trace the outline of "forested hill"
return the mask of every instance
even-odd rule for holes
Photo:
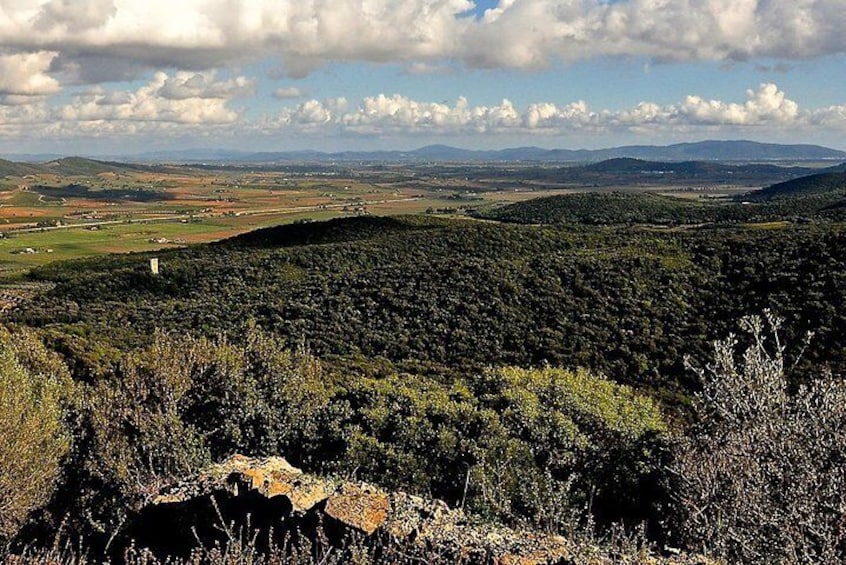
[[[124,174],[128,171],[157,171],[157,168],[143,165],[96,160],[79,157],[67,157],[47,162],[39,166],[42,172],[51,172],[68,176],[84,176],[97,175],[105,173],[111,173]]]
[[[717,205],[648,193],[628,192],[590,192],[550,196],[524,201],[482,212],[480,216],[501,221],[534,224],[562,224],[569,223],[602,224],[639,223],[659,224],[701,222],[717,209]]]
[[[799,192],[786,194],[781,198],[761,198],[755,193],[746,194],[729,201],[693,200],[644,192],[588,192],[557,195],[534,199],[474,212],[478,217],[506,222],[530,224],[581,224],[604,225],[627,224],[669,225],[690,224],[731,224],[781,221],[844,220],[844,207],[837,204],[846,197],[846,193],[821,192],[814,198]]]
[[[846,365],[846,289],[839,280],[846,267],[846,235],[838,224],[767,230],[711,230],[665,233],[627,228],[557,228],[405,217],[389,219],[361,218],[273,228],[217,244],[159,253],[161,275],[151,275],[146,255],[114,256],[47,266],[32,272],[32,278],[54,282],[57,286],[12,315],[18,323],[44,328],[72,358],[97,366],[109,358],[111,349],[147,343],[156,328],[179,332],[239,334],[250,319],[296,346],[306,345],[320,357],[379,359],[418,371],[464,370],[497,364],[580,366],[598,370],[617,380],[663,388],[690,378],[681,364],[686,353],[706,359],[710,340],[727,334],[742,315],[772,308],[787,318],[786,328],[797,334],[811,328],[818,332],[806,359],[843,369]]]
[[[746,196],[747,199],[759,201],[804,198],[820,198],[838,200],[846,198],[846,172],[827,172],[803,177],[776,184]]]
[[[3,159],[0,159],[0,176],[23,176],[45,172],[41,166],[24,163],[19,163]]]
[[[48,174],[56,174],[68,176],[88,176],[109,173],[124,174],[131,171],[146,171],[155,172],[160,171],[161,167],[143,165],[137,164],[95,160],[79,157],[66,157],[42,163],[23,163],[0,159],[0,176],[13,176],[20,177],[28,175]]]
[[[843,220],[846,207],[846,172],[828,171],[775,184],[761,190],[747,193],[726,201],[684,199],[647,192],[592,192],[557,195],[529,200],[475,212],[480,217],[507,222],[534,224],[565,224],[570,223],[593,224],[654,224],[663,225],[715,223],[719,224],[806,220]],[[620,159],[589,166],[604,173],[631,174],[639,170],[649,174],[657,174],[657,169],[648,169],[649,163],[630,159]],[[650,165],[670,165],[655,163]]]

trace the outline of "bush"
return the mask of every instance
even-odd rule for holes
[[[512,523],[526,523],[552,530],[562,530],[583,516],[588,506],[606,523],[623,519],[639,522],[650,517],[653,503],[665,495],[657,490],[667,444],[666,426],[655,403],[630,389],[582,370],[505,368],[489,369],[477,377],[444,382],[430,376],[392,373],[349,378],[343,386],[338,386],[329,403],[335,410],[333,424],[345,449],[322,459],[327,468],[339,472],[355,472],[358,476],[390,488],[408,489],[441,498],[454,506],[463,504],[478,514]],[[303,444],[313,461],[321,460],[320,442]]]
[[[188,395],[193,383],[192,369],[197,361],[196,350],[177,340],[158,333],[151,348],[126,355],[121,361],[118,370],[109,378],[101,380],[88,390],[87,407],[88,426],[91,437],[88,467],[93,476],[104,484],[130,498],[156,488],[162,482],[191,472],[210,459],[201,432],[182,419]]]
[[[189,474],[209,460],[220,460],[236,452],[254,455],[282,455],[308,471],[350,473],[385,486],[433,495],[493,517],[560,530],[589,505],[605,523],[626,518],[638,522],[649,517],[651,504],[662,495],[654,490],[666,440],[666,428],[656,404],[630,389],[582,370],[493,368],[474,378],[445,380],[367,367],[362,374],[331,374],[311,354],[287,350],[280,339],[249,325],[240,341],[156,335],[152,347],[125,356],[115,373],[90,388],[88,399],[88,492],[97,493],[102,503],[84,502],[89,509],[130,508],[163,483]],[[120,515],[102,516],[94,521],[119,523]]]
[[[349,441],[346,454],[343,459],[348,467],[357,469],[361,475],[390,488],[412,489],[417,492],[432,493],[453,505],[461,504],[468,472],[478,463],[480,453],[486,450],[492,441],[506,436],[496,413],[480,408],[470,389],[461,383],[443,384],[422,376],[393,374],[382,378],[366,378],[350,383],[346,399],[353,412],[347,425]]]
[[[507,367],[487,370],[477,388],[483,405],[499,414],[509,438],[487,454],[478,474],[484,498],[490,501],[510,501],[513,510],[532,517],[538,525],[560,529],[572,515],[584,514],[583,509],[590,508],[595,517],[605,524],[618,521],[637,523],[652,517],[655,506],[666,497],[659,487],[669,438],[661,412],[655,402],[629,388],[582,369],[573,371],[555,368],[529,369]]]
[[[698,371],[704,385],[696,403],[698,422],[690,439],[684,442],[673,467],[678,482],[679,532],[689,545],[736,563],[834,563],[846,557],[843,526],[846,513],[846,383],[825,374],[789,393],[784,345],[779,340],[780,321],[770,314],[744,319],[742,324],[752,340],[739,361],[736,357],[737,341],[733,337],[715,344],[714,364]]]
[[[85,458],[87,493],[101,498],[101,502],[83,501],[83,505],[96,510],[93,522],[101,532],[107,530],[121,520],[120,515],[164,484],[190,474],[212,460],[220,460],[237,452],[259,455],[299,453],[304,443],[327,434],[314,423],[328,401],[328,384],[319,363],[309,355],[289,352],[276,340],[251,325],[246,329],[243,344],[234,344],[222,337],[211,339],[156,333],[150,347],[124,356],[116,370],[89,388],[87,392],[87,450]],[[291,458],[298,463],[303,459]]]
[[[12,333],[5,329],[0,329],[0,541],[13,538],[30,513],[48,502],[60,476],[62,459],[68,452],[71,442],[65,423],[66,405],[73,397],[73,388],[66,367],[45,349],[42,343],[30,332]]]

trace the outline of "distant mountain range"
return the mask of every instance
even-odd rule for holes
[[[265,164],[295,162],[352,162],[356,161],[417,162],[476,162],[489,161],[594,162],[618,158],[627,158],[657,161],[729,161],[740,162],[846,160],[846,152],[817,145],[789,145],[741,141],[724,141],[710,140],[692,143],[683,143],[665,146],[635,145],[593,150],[546,149],[537,147],[520,147],[497,150],[471,150],[442,145],[431,145],[408,151],[359,151],[325,152],[306,150],[299,151],[265,152],[208,148],[150,152],[130,155],[114,155],[97,158],[108,161],[156,163],[226,163]],[[40,162],[60,159],[55,155],[42,155],[6,155],[15,161]]]
[[[803,176],[813,171],[803,166],[785,167],[786,162],[829,161],[843,163],[846,159],[846,152],[814,145],[780,145],[741,141],[706,141],[666,146],[633,146],[596,150],[571,150],[528,147],[497,150],[469,150],[440,145],[432,145],[411,151],[384,151],[327,153],[314,151],[272,152],[255,153],[217,149],[193,149],[180,151],[147,153],[133,156],[116,156],[101,160],[78,157],[63,157],[38,162],[21,159],[15,161],[0,159],[0,176],[22,176],[43,173],[51,173],[75,176],[133,171],[161,171],[163,164],[200,164],[215,166],[235,166],[256,165],[268,167],[298,163],[406,162],[411,163],[471,163],[475,162],[576,163],[585,165],[572,171],[573,175],[660,174],[694,178],[718,175],[772,175],[784,178]],[[845,163],[818,172],[836,172],[846,170]]]
[[[846,160],[846,152],[816,145],[789,145],[762,143],[750,141],[711,141],[662,146],[636,145],[594,150],[545,149],[537,147],[521,147],[496,150],[471,150],[442,145],[431,145],[408,151],[359,151],[325,152],[313,151],[259,152],[255,153],[215,149],[197,149],[159,152],[120,157],[124,159],[149,161],[190,162],[207,161],[211,162],[264,163],[323,161],[379,161],[414,162],[439,161],[462,162],[489,161],[594,162],[617,158],[627,158],[657,161],[777,161]]]

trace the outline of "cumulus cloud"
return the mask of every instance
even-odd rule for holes
[[[114,0],[49,0],[41,5],[38,14],[34,19],[32,23],[34,29],[42,32],[57,29],[73,33],[80,32],[103,26],[117,11]]]
[[[846,132],[846,104],[819,108],[803,108],[776,85],[768,82],[746,92],[745,101],[724,101],[691,94],[671,105],[645,101],[623,109],[592,108],[587,101],[558,102],[540,101],[519,107],[506,98],[497,104],[478,105],[461,96],[452,103],[419,100],[400,94],[377,94],[353,103],[342,97],[292,103],[275,114],[253,118],[231,106],[233,100],[251,87],[242,77],[219,78],[213,73],[157,72],[149,82],[133,90],[107,90],[97,85],[75,96],[70,103],[51,108],[43,97],[7,95],[21,99],[0,106],[0,135],[10,137],[25,135],[65,139],[79,136],[124,137],[153,132],[192,136],[236,132],[240,135],[288,136],[295,139],[302,135],[329,136],[453,136],[573,136],[647,132],[658,136],[697,132],[729,134],[799,132]]]
[[[254,93],[254,81],[241,76],[227,80],[215,81],[216,74],[212,72],[205,73],[177,72],[174,76],[165,78],[163,83],[156,93],[163,98],[174,100],[181,100],[193,98],[212,99],[228,99],[238,96],[250,95]]]
[[[242,88],[241,81],[237,79],[215,82],[212,74],[199,74],[180,72],[173,76],[158,71],[149,83],[134,91],[108,91],[98,88],[76,96],[72,103],[56,109],[59,118],[69,124],[78,124],[82,122],[112,123],[117,122],[211,125],[233,123],[239,119],[240,114],[227,106],[228,99],[239,94]]]
[[[520,114],[509,100],[503,100],[500,105],[471,107],[465,98],[459,98],[453,106],[442,103],[416,101],[400,95],[387,96],[381,94],[374,97],[367,97],[357,109],[340,116],[338,121],[346,130],[361,133],[439,131],[471,130],[481,132],[516,126],[520,120]]]
[[[30,96],[38,96],[51,94],[60,91],[59,82],[47,74],[51,62],[56,55],[54,52],[40,51],[41,52],[0,55],[0,94]]]
[[[766,83],[746,92],[746,102],[707,100],[700,96],[690,95],[677,104],[663,105],[645,101],[623,110],[592,110],[586,101],[577,101],[565,104],[546,102],[531,103],[522,111],[507,99],[496,105],[472,106],[465,97],[458,98],[453,104],[415,100],[399,94],[367,97],[356,107],[348,108],[347,100],[323,102],[311,100],[285,110],[271,123],[273,128],[372,135],[424,133],[442,135],[475,133],[480,134],[512,133],[558,135],[581,132],[672,131],[706,127],[738,128],[753,127],[778,129],[786,126],[799,128],[822,124],[832,127],[846,127],[846,105],[814,110],[803,110],[774,84]]]
[[[534,68],[565,61],[605,57],[642,56],[662,61],[777,59],[787,61],[846,53],[846,14],[842,0],[582,0],[502,0],[477,19],[466,15],[474,6],[470,0],[180,0],[4,0],[0,5],[0,48],[10,53],[58,52],[57,65],[73,81],[125,80],[128,69],[158,69],[205,70],[270,57],[283,61],[288,74],[300,76],[329,61],[395,62],[411,69],[443,68],[457,62],[471,68],[481,67]]]
[[[799,114],[799,107],[797,103],[786,98],[784,93],[774,84],[763,84],[757,91],[747,90],[747,100],[744,104],[728,103],[712,100],[708,102],[697,96],[688,96],[676,112],[698,123],[721,125],[745,125],[763,123],[787,123],[795,121]]]

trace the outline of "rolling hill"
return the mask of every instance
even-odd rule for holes
[[[486,212],[484,217],[507,222],[535,224],[565,224],[569,223],[590,224],[617,224],[626,223],[667,224],[701,222],[708,217],[708,212],[717,205],[648,193],[598,192],[589,192],[545,197],[519,202]]]
[[[761,201],[766,201],[802,198],[808,198],[841,199],[846,198],[846,172],[828,172],[799,178],[776,184],[756,192],[744,196],[744,200]]]
[[[114,173],[118,174],[125,173],[129,171],[150,171],[155,169],[148,166],[136,164],[114,162],[108,161],[101,161],[79,157],[68,157],[44,163],[42,166],[45,171],[70,176],[90,176],[105,173]]]
[[[19,163],[2,159],[0,159],[0,176],[5,176],[20,177],[33,174],[37,174],[46,172],[43,166],[27,163]]]

